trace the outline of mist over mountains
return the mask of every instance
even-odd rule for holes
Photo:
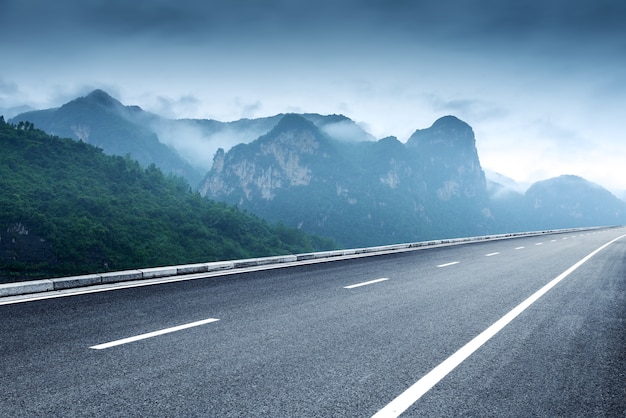
[[[194,189],[210,199],[229,203],[273,222],[280,222],[318,235],[332,237],[345,246],[360,246],[525,230],[620,224],[626,223],[626,204],[606,190],[579,177],[564,176],[537,183],[525,191],[511,179],[490,173],[488,179],[479,161],[474,133],[469,125],[453,116],[444,116],[425,129],[417,129],[405,143],[392,136],[378,140],[344,115],[290,114],[228,122],[194,119],[171,120],[145,111],[136,106],[125,106],[100,89],[55,109],[26,112],[10,120],[14,125],[24,120],[51,134],[83,141],[98,146],[111,155],[129,155],[145,166],[154,164],[165,172],[184,177]]]
[[[621,224],[626,220],[626,205],[606,190],[579,177],[565,176],[537,183],[524,194],[512,188],[490,181],[488,185],[477,154],[473,130],[469,125],[452,116],[441,117],[429,128],[416,131],[405,144],[392,137],[375,142],[342,143],[325,136],[313,123],[298,115],[287,115],[267,134],[249,144],[240,144],[228,152],[218,151],[213,166],[200,189],[201,194],[213,199],[231,203],[271,221],[280,221],[323,236],[331,236],[344,245],[353,247],[528,230]]]
[[[184,177],[194,189],[212,165],[213,157],[218,148],[228,149],[240,143],[248,143],[271,130],[284,115],[224,122],[208,119],[168,119],[146,111],[137,106],[126,106],[102,90],[95,90],[89,94],[71,101],[58,108],[25,112],[8,120],[13,123],[28,121],[49,134],[83,141],[103,149],[109,155],[129,155],[146,167],[153,163],[167,173],[171,173]],[[324,116],[315,114],[303,115],[321,128],[324,132],[337,139],[348,141],[374,140],[374,138],[345,116],[339,115]]]
[[[416,132],[405,145],[392,137],[376,142],[341,142],[328,137],[315,125],[300,115],[286,115],[270,132],[251,143],[238,145],[226,153],[218,151],[213,166],[201,187],[201,194],[236,205],[271,221],[282,221],[325,236],[332,236],[346,246],[359,246],[427,239],[437,236],[489,233],[489,199],[474,144],[473,133],[468,125],[453,117],[442,118],[428,130]]]

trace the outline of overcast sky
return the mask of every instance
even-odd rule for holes
[[[563,174],[576,174],[614,190],[626,190],[626,2],[622,0],[306,0],[0,0],[0,110],[25,104],[37,108],[55,107],[99,87],[122,101],[168,117],[212,118],[225,121],[293,112],[341,113],[353,119],[379,138],[394,135],[404,142],[414,130],[428,127],[438,118],[451,113],[473,126],[482,167],[504,174],[520,182],[531,182]]]

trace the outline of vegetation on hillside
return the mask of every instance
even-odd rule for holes
[[[192,191],[183,178],[163,174],[155,165],[144,168],[130,157],[107,156],[100,149],[83,142],[49,136],[28,122],[10,125],[0,115],[0,273],[0,283],[39,277],[49,277],[157,266],[306,252],[334,248],[333,240],[309,236],[299,230],[288,228],[281,224],[273,225],[233,207],[207,200]]]

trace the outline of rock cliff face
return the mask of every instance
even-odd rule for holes
[[[431,128],[417,131],[405,145],[392,136],[378,141],[344,141],[333,139],[312,122],[300,115],[286,115],[272,131],[249,144],[238,145],[226,153],[220,149],[215,156],[213,166],[201,186],[201,193],[210,198],[233,204],[272,221],[282,221],[310,232],[333,237],[346,246],[361,246],[427,239],[437,237],[485,233],[491,221],[485,178],[478,159],[473,132],[467,124],[453,117],[441,118]]]
[[[475,144],[475,139],[473,131],[469,125],[453,116],[446,116],[436,121],[430,128],[416,131],[407,142],[407,147],[412,148],[417,152],[424,177],[428,178],[430,186],[434,188],[434,194],[441,200],[449,200],[455,198],[486,198],[486,182],[484,173],[480,164]]]
[[[299,186],[308,186],[313,178],[313,170],[323,162],[329,139],[323,135],[313,123],[298,115],[285,115],[269,133],[250,144],[241,144],[233,147],[226,155],[223,149],[219,149],[215,156],[212,170],[200,187],[201,194],[211,196],[238,196],[237,204],[242,205],[257,200],[272,201],[278,193]]]

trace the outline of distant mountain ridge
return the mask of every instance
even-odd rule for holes
[[[135,157],[145,166],[154,164],[169,173],[184,176],[192,187],[207,197],[232,204],[271,221],[280,221],[308,232],[335,238],[345,246],[361,246],[436,238],[572,226],[626,224],[626,203],[606,191],[598,194],[598,186],[572,175],[540,182],[526,190],[510,179],[490,173],[486,176],[479,159],[474,132],[470,125],[451,115],[436,120],[430,128],[416,130],[404,144],[395,137],[376,139],[345,115],[286,114],[227,122],[204,119],[171,120],[144,111],[136,106],[125,106],[105,92],[98,90],[58,108],[25,113],[12,119],[12,123],[28,120],[47,132],[93,143],[111,154]]]
[[[230,203],[272,221],[281,221],[309,232],[334,238],[344,245],[354,247],[503,232],[571,227],[621,224],[626,222],[626,204],[602,188],[576,176],[566,176],[538,183],[523,194],[487,179],[479,161],[474,133],[469,125],[453,116],[441,117],[429,128],[416,131],[405,144],[392,137],[375,141],[345,143],[329,137],[312,123],[299,115],[286,115],[269,133],[248,144],[240,144],[229,151],[219,150],[214,159],[213,167],[200,187],[200,193],[212,199]]]
[[[344,245],[357,246],[425,239],[443,235],[487,233],[491,215],[485,181],[476,152],[473,133],[467,124],[453,117],[447,117],[436,122],[432,128],[417,133],[406,145],[393,138],[386,138],[377,142],[343,142],[330,138],[311,122],[299,115],[286,115],[272,131],[249,144],[238,145],[226,153],[222,150],[217,153],[213,166],[200,189],[201,193],[212,199],[228,202],[272,221],[281,221],[324,236],[332,236]],[[458,136],[441,135],[441,131],[459,132]],[[438,150],[441,146],[454,152],[442,153]]]
[[[270,131],[284,115],[280,114],[270,117],[223,122],[209,119],[168,119],[146,111],[137,106],[126,106],[102,90],[95,90],[85,96],[75,99],[58,108],[25,112],[11,118],[9,122],[16,124],[22,121],[32,122],[38,128],[50,134],[84,141],[101,148],[109,155],[129,155],[145,166],[155,164],[165,172],[184,177],[194,189],[212,165],[213,157],[218,148],[229,148],[240,143],[248,143]],[[323,131],[335,138],[344,141],[375,140],[372,136],[344,115],[303,114],[303,116],[317,125]]]
[[[537,182],[530,187],[525,194],[525,198],[529,207],[527,209],[531,212],[538,229],[551,228],[561,228],[582,227],[590,225],[600,225],[604,224],[615,225],[624,223],[624,203],[607,190],[578,176],[570,175],[564,175],[555,178]]]
[[[138,160],[144,167],[154,164],[165,171],[185,178],[194,185],[203,174],[195,169],[172,148],[160,142],[159,138],[149,127],[151,122],[158,119],[158,116],[146,112],[137,106],[125,106],[102,90],[95,90],[88,95],[71,101],[58,108],[23,113],[10,120],[10,122],[28,121],[34,123],[36,127],[52,135],[80,140],[100,148],[107,154],[124,156],[128,154],[134,159]]]

